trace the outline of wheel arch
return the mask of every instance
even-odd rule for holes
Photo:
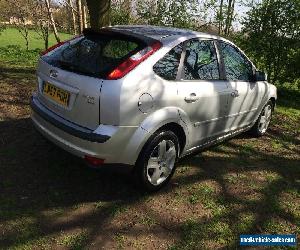
[[[186,144],[187,137],[184,130],[182,126],[177,123],[173,122],[169,122],[171,123],[168,123],[159,128],[157,131],[162,131],[164,130],[171,131],[177,136],[179,143],[180,154],[182,153],[184,148]]]
[[[179,115],[178,109],[175,107],[169,107],[157,111],[148,116],[140,125],[129,141],[125,149],[124,149],[122,158],[126,159],[126,163],[127,162],[133,165],[135,164],[137,160],[140,153],[146,144],[150,137],[158,131],[163,130],[170,130],[175,133],[178,138],[180,145],[180,153],[184,152],[184,148],[188,142],[188,128]]]

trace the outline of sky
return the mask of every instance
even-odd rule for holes
[[[236,19],[233,23],[233,28],[236,30],[240,30],[242,26],[241,23],[242,18],[244,17],[249,9],[249,8],[245,6],[241,6],[240,4],[237,4],[236,8],[235,6],[235,11],[237,15],[237,21]]]

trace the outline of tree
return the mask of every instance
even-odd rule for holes
[[[4,16],[1,14],[0,15],[0,36],[1,34],[6,27],[5,26],[2,22],[5,22],[6,21]],[[4,10],[6,8],[6,4],[4,0],[0,0],[0,10]]]
[[[223,8],[224,4],[223,6],[224,1],[222,0],[220,2],[219,12],[218,21],[218,32],[220,35],[223,29]]]
[[[225,25],[225,35],[227,36],[229,35],[230,29],[232,26],[233,19],[234,13],[235,4],[235,0],[228,0],[227,13],[227,15]]]
[[[207,20],[210,25],[215,26],[215,28],[220,35],[224,34],[224,35],[229,37],[232,30],[232,24],[237,15],[236,16],[235,9],[237,0],[210,0],[208,1],[204,1],[204,3],[201,11],[204,12],[208,13],[209,21]],[[239,0],[239,4],[241,4],[245,5],[241,2],[244,0]],[[201,21],[205,23],[205,19]]]
[[[185,28],[192,28],[195,23],[194,21],[196,1],[178,0],[169,1],[167,0],[158,0],[154,1],[148,0],[142,0],[137,2],[137,12],[140,22],[152,25],[165,26],[169,26]]]
[[[59,44],[60,40],[57,30],[55,22],[53,17],[52,10],[50,4],[50,0],[45,0],[47,11],[49,19],[49,21],[52,27],[53,31],[55,37],[57,42],[58,42]]]
[[[54,13],[54,17],[57,22],[55,24],[60,23],[59,27],[61,28],[65,28],[70,33],[77,34],[82,32],[84,28],[87,28],[87,17],[88,17],[86,1],[84,0],[55,0],[55,3],[59,5],[56,6],[60,9]],[[68,18],[65,17],[68,16]]]
[[[47,49],[49,45],[49,31],[50,27],[49,20],[47,17],[47,9],[44,1],[42,0],[36,0],[35,2],[35,6],[34,10],[31,14],[32,19],[34,23],[34,29],[39,36],[43,39],[45,49]]]
[[[75,11],[76,11],[73,6],[73,2],[72,0],[68,0],[68,6],[70,9],[72,19],[73,31],[75,36],[77,33],[76,24],[76,20]]]
[[[83,19],[82,12],[83,14],[82,7],[82,1],[80,0],[76,0],[77,10],[78,15],[77,16],[77,20],[79,29],[79,33],[82,33],[83,29]]]
[[[90,24],[91,28],[96,30],[102,28],[100,27],[108,26],[110,23],[110,11],[111,1],[109,0],[86,0],[89,12],[90,20]]]
[[[82,16],[83,28],[87,28],[87,8],[86,1],[84,0],[82,0]]]
[[[5,20],[5,17],[1,15],[0,16],[0,36],[1,34],[6,27],[5,26],[2,22],[6,21]],[[2,11],[5,7],[5,2],[2,0],[0,0],[0,11],[2,8]]]
[[[243,32],[246,35],[241,37],[240,41],[242,46],[251,53],[257,64],[267,71],[268,75],[270,81],[285,80],[292,79],[300,76],[298,67],[294,67],[295,71],[291,72],[289,63],[292,61],[295,62],[299,62],[300,54],[300,1],[298,0],[263,0],[261,4],[253,6],[247,14],[243,22],[244,27]]]
[[[29,27],[31,24],[30,17],[32,12],[34,8],[34,1],[32,0],[5,0],[5,8],[3,12],[6,18],[12,22],[18,30],[24,39],[26,44],[26,48],[28,51],[29,47]]]
[[[131,0],[113,0],[111,3],[111,16],[110,14],[111,24],[114,25],[119,25],[126,24],[135,23],[135,21],[132,15],[131,8]]]

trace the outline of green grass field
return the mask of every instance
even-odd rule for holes
[[[14,45],[21,46],[21,48],[25,49],[26,48],[26,44],[25,40],[16,28],[7,28],[1,33],[0,38],[0,47],[5,47],[10,45]],[[34,30],[30,30],[29,33],[29,48],[30,50],[39,49],[44,49],[44,45],[43,41],[40,37]],[[71,34],[59,33],[60,38],[62,41],[67,39],[71,37]],[[54,37],[53,33],[51,33],[49,39],[49,46],[50,46],[56,43],[55,37]]]
[[[278,88],[279,100],[268,133],[259,139],[243,134],[179,162],[176,172],[169,185],[160,192],[152,195],[141,193],[133,184],[130,176],[87,168],[83,161],[55,146],[39,134],[34,128],[30,119],[30,109],[29,102],[31,94],[35,89],[35,66],[39,50],[26,51],[17,47],[7,48],[8,40],[4,43],[3,33],[0,37],[0,249],[174,249],[239,249],[238,239],[240,234],[297,234],[299,250],[300,217],[300,91],[282,87]],[[42,48],[42,41],[36,40],[33,49]],[[13,30],[6,30],[11,37],[18,36]],[[296,249],[298,248],[275,247],[271,249]],[[20,44],[23,40],[18,37]]]
[[[40,55],[40,52],[44,50],[44,42],[34,30],[30,30],[29,35],[29,51],[26,50],[26,44],[24,39],[17,29],[13,28],[6,28],[0,35],[0,60],[5,61],[7,64],[20,66],[25,67],[35,67],[37,60]],[[59,33],[61,41],[69,39],[73,35],[63,33]],[[57,43],[52,33],[49,40],[49,47]]]

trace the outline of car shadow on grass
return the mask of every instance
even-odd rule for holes
[[[49,234],[72,227],[77,227],[85,225],[94,225],[101,228],[101,223],[105,223],[110,217],[114,213],[124,205],[128,205],[140,199],[143,195],[134,189],[130,177],[126,175],[105,170],[101,171],[93,169],[87,167],[82,160],[58,148],[54,145],[43,138],[34,128],[29,118],[0,122],[0,196],[0,224],[4,225],[7,221],[33,216],[37,227],[42,227],[40,235]],[[51,224],[51,217],[43,216],[43,211],[55,209],[66,209],[71,207],[75,207],[81,204],[94,202],[106,204],[102,208],[91,214],[87,213],[79,216],[74,220],[70,220],[66,223]],[[0,246],[8,247],[17,244],[22,244],[32,239],[31,234],[17,241],[19,232],[4,232],[4,236],[0,240]],[[33,237],[39,237],[35,233]]]
[[[10,116],[10,112],[15,111],[13,105],[24,106],[25,110],[19,117],[0,120],[0,230],[2,236],[0,240],[0,248],[21,247],[48,244],[59,244],[50,239],[60,237],[61,232],[84,229],[81,235],[68,239],[67,247],[72,248],[95,245],[96,249],[116,242],[117,246],[130,237],[145,237],[150,233],[154,235],[169,234],[171,246],[180,249],[193,249],[205,244],[210,248],[237,247],[238,235],[242,233],[275,233],[282,232],[291,233],[300,232],[299,214],[296,210],[299,206],[299,152],[298,148],[299,140],[292,134],[286,135],[272,127],[270,133],[261,139],[254,139],[245,133],[232,140],[222,143],[199,154],[186,158],[180,162],[176,173],[169,186],[157,194],[145,194],[136,189],[130,176],[114,172],[94,170],[86,167],[82,160],[65,152],[43,138],[34,128],[28,116],[28,92],[23,77],[33,70],[15,68],[0,74],[0,80],[5,80],[8,93],[0,92],[1,96],[10,95],[15,84],[19,84],[13,99],[2,103],[13,110],[2,110],[2,114]],[[145,216],[142,222],[150,227],[141,230],[137,226],[141,215]],[[121,213],[124,217],[118,224],[114,221]],[[158,199],[164,208],[153,202]],[[279,141],[280,145],[274,144],[275,139]],[[26,81],[31,81],[32,75]]]
[[[279,127],[273,126],[268,135],[259,139],[254,139],[244,134],[206,150],[202,153],[186,158],[178,164],[178,169],[170,184],[160,192],[155,194],[145,194],[136,189],[130,176],[121,174],[87,168],[81,160],[58,148],[43,138],[34,128],[28,116],[29,109],[28,102],[30,93],[34,87],[34,68],[0,66],[0,116],[0,248],[51,248],[64,247],[69,249],[96,248],[146,248],[198,249],[204,246],[211,249],[230,248],[238,248],[238,235],[244,233],[300,233],[300,195],[299,146],[293,127],[288,127],[289,133],[282,131],[282,119],[286,125],[295,123],[277,116]]]
[[[34,69],[31,67],[8,67],[2,66],[0,63],[0,77],[10,76],[8,77],[10,77],[14,75],[23,74],[21,75],[26,74],[28,77],[28,74],[33,75],[35,73],[35,69]]]
[[[294,214],[283,208],[279,200],[280,195],[288,190],[300,190],[299,177],[299,165],[297,168],[297,159],[287,159],[280,155],[274,156],[250,147],[237,144],[232,140],[211,149],[215,154],[199,155],[187,158],[179,164],[178,170],[187,165],[197,170],[193,175],[175,175],[170,185],[158,194],[151,195],[143,194],[132,185],[132,180],[130,176],[87,168],[81,160],[61,150],[38,134],[33,127],[29,118],[0,122],[0,174],[1,178],[0,187],[0,229],[6,225],[10,225],[9,221],[20,221],[20,227],[15,230],[7,228],[2,228],[3,236],[0,240],[0,247],[17,247],[46,237],[77,228],[85,228],[84,235],[78,244],[82,247],[87,246],[97,241],[97,247],[105,246],[109,238],[107,234],[118,235],[121,231],[125,236],[134,235],[139,236],[146,233],[114,226],[106,229],[116,215],[136,206],[143,206],[143,210],[150,214],[155,224],[175,235],[180,235],[180,239],[177,239],[174,248],[196,248],[202,242],[208,242],[212,247],[219,246],[236,247],[238,235],[242,233],[277,233],[276,228],[272,232],[268,226],[274,218],[292,225],[297,225],[297,219]],[[174,223],[170,226],[160,211],[147,206],[147,200],[154,196],[173,197],[175,191],[189,189],[188,195],[193,197],[212,213],[208,216],[195,219],[188,219],[183,223]],[[244,179],[258,172],[262,174],[272,173],[277,177],[267,181],[260,190],[252,190],[260,195],[260,199],[247,199],[247,188],[251,191]],[[212,193],[209,198],[204,193],[192,187],[208,180],[214,181],[220,189],[218,195]],[[79,208],[84,204],[95,204],[93,209],[85,209],[70,217],[70,210]],[[243,226],[240,222],[244,220],[243,216],[251,218]],[[236,183],[228,177],[233,173],[236,177]],[[249,136],[240,136],[237,140],[242,140]],[[246,159],[252,155],[256,155],[256,159]],[[231,154],[227,159],[221,155]],[[240,185],[240,190],[236,189],[241,182],[244,187]]]

